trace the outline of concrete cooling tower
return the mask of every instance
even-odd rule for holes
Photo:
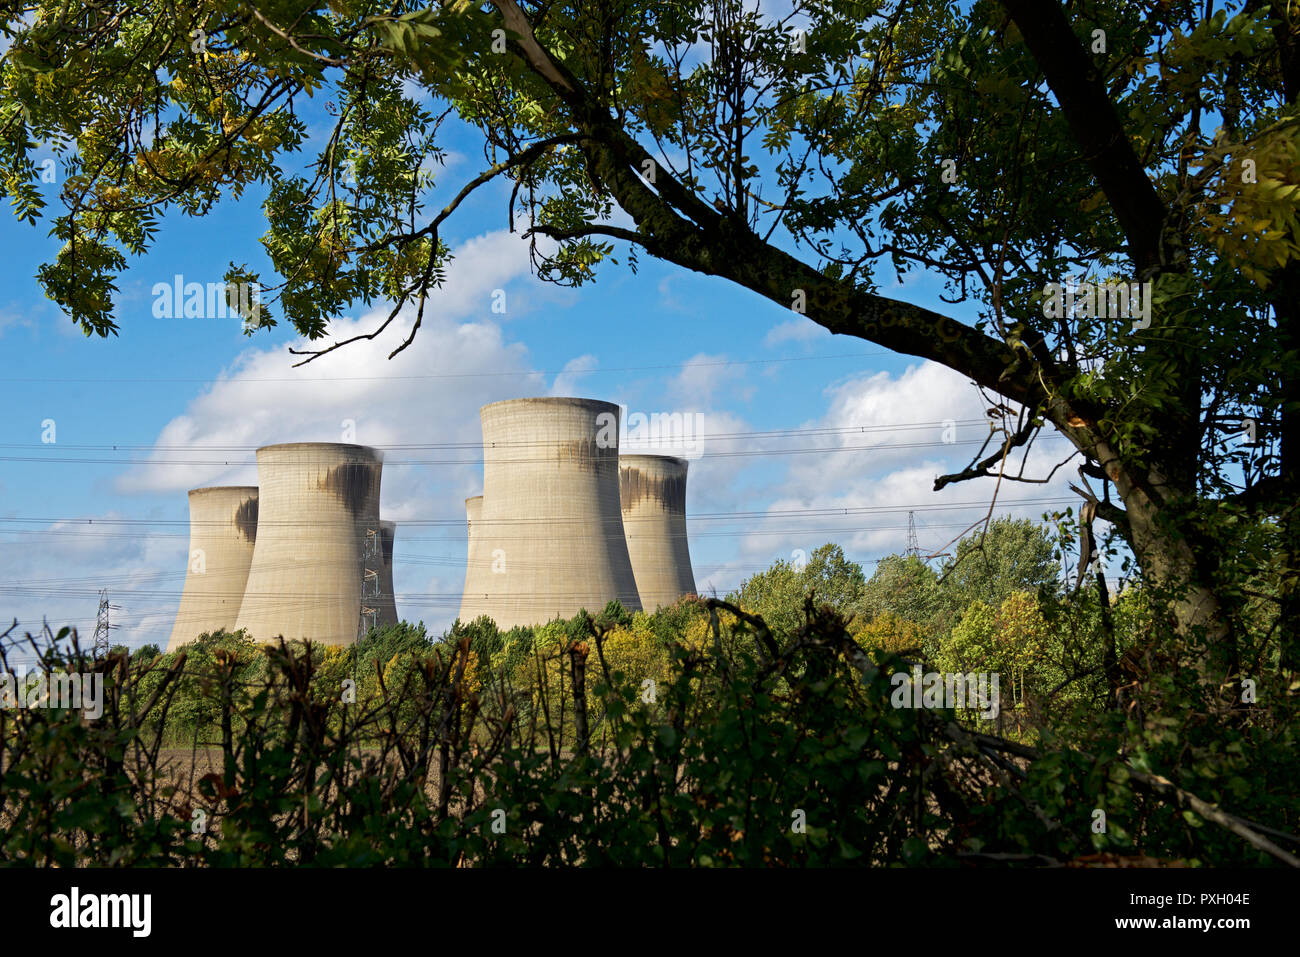
[[[234,629],[254,553],[258,522],[258,487],[200,487],[189,492],[190,530],[189,561],[180,605],[166,651],[172,651],[208,632]]]
[[[381,457],[376,450],[356,445],[328,443],[294,443],[262,447],[257,451],[260,497],[259,533],[237,623],[259,641],[273,641],[279,636],[341,646],[355,642],[360,628],[363,586],[369,571],[371,580],[382,579],[383,548],[379,512]]]
[[[472,564],[466,581],[476,567],[491,579],[484,610],[502,628],[543,623],[557,617],[570,617],[584,607],[594,614],[615,598],[631,611],[641,607],[624,534],[619,495],[617,438],[619,407],[608,402],[574,398],[527,398],[494,403],[481,408],[484,458],[484,488],[480,526],[488,540],[479,544],[480,560]],[[610,436],[612,441],[598,442],[600,436]]]
[[[634,454],[620,456],[620,500],[628,550],[642,606],[647,612],[671,604],[683,595],[696,593],[688,546],[685,512],[687,461],[676,457]]]
[[[491,614],[488,604],[492,591],[491,554],[490,547],[485,553],[482,547],[483,539],[481,527],[483,500],[481,495],[465,499],[467,518],[467,557],[466,578],[459,618],[462,623],[469,623],[484,614]]]

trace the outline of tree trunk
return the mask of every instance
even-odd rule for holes
[[[1179,514],[1180,503],[1195,501],[1195,490],[1172,487],[1155,467],[1137,475],[1119,464],[1110,448],[1099,443],[1098,457],[1124,504],[1128,523],[1129,541],[1140,566],[1153,588],[1164,593],[1176,633],[1186,641],[1204,678],[1218,683],[1232,673],[1235,657],[1234,631],[1206,573],[1213,564],[1197,553],[1194,536],[1189,533]]]

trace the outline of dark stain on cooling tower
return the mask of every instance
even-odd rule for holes
[[[240,535],[251,544],[255,544],[257,532],[259,499],[255,496],[249,496],[235,510],[233,522]]]
[[[622,510],[627,513],[639,502],[646,499],[659,503],[663,508],[684,511],[686,477],[684,472],[667,476],[648,473],[635,467],[625,467],[620,469],[620,498]]]
[[[373,463],[361,462],[348,462],[328,470],[324,476],[318,483],[318,488],[331,493],[346,507],[352,516],[359,517],[370,497],[376,493],[377,471]]]
[[[556,452],[559,463],[572,464],[585,471],[596,472],[603,467],[607,467],[614,450],[598,448],[595,439],[575,439],[557,442]]]
[[[387,527],[381,527],[381,545],[384,565],[391,565],[394,547],[394,540],[395,530]]]

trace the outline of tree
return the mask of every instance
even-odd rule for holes
[[[967,607],[951,634],[942,644],[936,663],[943,672],[1000,671],[1003,663],[1001,651],[998,646],[997,611],[984,602],[977,600]]]
[[[919,643],[931,657],[939,652],[939,643],[949,635],[974,602],[980,602],[992,609],[998,609],[1006,599],[1024,592],[1034,592],[1055,582],[1059,568],[1050,538],[1042,525],[1023,519],[1004,518],[991,522],[987,531],[973,532],[958,543],[955,556],[947,560],[938,573],[916,555],[890,555],[880,561],[871,579],[864,586],[858,608],[859,616],[867,622],[882,620],[880,627],[887,634],[894,630],[891,619],[913,624],[922,639]]]
[[[897,654],[915,654],[923,648],[926,636],[925,630],[915,622],[900,617],[886,610],[871,621],[857,625],[852,636],[864,648],[870,650],[878,649]]]
[[[1278,522],[1280,638],[1289,665],[1300,663],[1300,411],[1297,312],[1300,308],[1300,12],[1280,0],[1217,4],[1017,0],[936,3],[800,0],[780,20],[734,0],[541,4],[520,0],[434,5],[279,0],[272,5],[40,2],[8,5],[0,83],[0,181],[19,218],[35,222],[44,209],[34,138],[49,140],[66,165],[54,233],[65,245],[39,275],[46,291],[87,333],[110,334],[115,275],[152,243],[163,210],[203,215],[218,199],[255,185],[268,189],[266,247],[282,282],[272,290],[285,318],[315,341],[348,302],[393,301],[394,309],[366,338],[383,334],[409,302],[417,313],[399,350],[417,333],[427,302],[453,264],[438,231],[470,193],[500,177],[511,179],[541,277],[581,285],[619,246],[730,281],[837,332],[949,366],[987,390],[996,440],[959,473],[938,478],[935,487],[1005,472],[1001,481],[1027,480],[1011,459],[1049,423],[1070,441],[1100,492],[1082,514],[1114,523],[1210,687],[1237,667],[1241,607],[1215,545],[1218,528],[1272,518]],[[487,165],[458,189],[431,191],[442,119],[452,113],[481,133]],[[881,281],[920,267],[942,274],[973,323],[880,293]],[[320,93],[332,103],[333,133],[305,167],[290,156],[306,141],[300,103]],[[1123,280],[1097,298],[1095,285],[1057,296],[1075,273],[1092,283]],[[268,304],[241,308],[251,330],[274,322]],[[247,284],[261,278],[232,262],[226,278]],[[1256,440],[1248,449],[1228,439],[1243,428]],[[306,362],[345,344],[339,341],[307,351]],[[432,96],[430,109],[408,94],[413,85]]]
[[[884,615],[920,624],[924,632],[930,633],[935,625],[935,616],[939,609],[938,576],[926,563],[916,556],[894,554],[886,557],[879,562],[873,575],[865,584],[859,604],[859,614],[865,621],[874,621]]]
[[[805,598],[811,593],[817,605],[828,605],[846,616],[853,614],[859,602],[864,583],[864,577],[861,566],[846,559],[839,545],[828,543],[816,549],[806,563],[801,566],[779,559],[768,569],[747,579],[730,598],[732,602],[761,617],[775,633],[790,634],[805,621]]]
[[[749,613],[759,615],[776,633],[787,634],[797,629],[801,616],[803,592],[801,574],[793,565],[779,558],[771,567],[745,580],[735,594],[727,597]]]
[[[1000,649],[1012,684],[1008,690],[1017,705],[1025,700],[1027,683],[1031,671],[1036,672],[1042,663],[1048,638],[1047,626],[1035,596],[1024,591],[1009,594],[998,607],[997,622]]]
[[[839,544],[829,543],[814,550],[802,572],[802,585],[805,590],[813,594],[818,604],[826,604],[841,612],[847,612],[857,604],[865,583],[865,578],[861,565],[847,559]]]
[[[990,523],[986,532],[973,533],[958,542],[955,555],[943,565],[944,590],[949,608],[957,614],[974,600],[996,606],[1009,596],[1022,591],[1036,592],[1040,587],[1055,585],[1061,569],[1054,556],[1053,544],[1043,526],[1027,519],[1000,518]]]
[[[1000,674],[1000,693],[1015,706],[1025,700],[1027,689],[1036,684],[1034,673],[1042,663],[1048,636],[1046,624],[1033,596],[1024,592],[1009,594],[997,607],[976,598],[965,610],[949,636],[941,643],[937,663],[943,672],[962,673],[985,671]]]

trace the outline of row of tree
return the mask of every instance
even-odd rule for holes
[[[1000,518],[958,541],[954,553],[936,567],[915,554],[892,554],[879,561],[870,577],[835,544],[820,546],[803,565],[778,560],[771,568],[750,578],[730,597],[742,607],[761,616],[777,631],[790,634],[802,624],[806,594],[844,614],[851,632],[863,647],[896,652],[944,672],[996,672],[1002,676],[1004,700],[1035,726],[1042,726],[1044,708],[1063,710],[1076,703],[1100,710],[1115,702],[1116,690],[1126,679],[1118,666],[1125,653],[1150,635],[1151,614],[1146,591],[1130,584],[1118,596],[1098,587],[1095,571],[1080,589],[1065,581],[1057,547],[1045,525],[1025,519]]]

